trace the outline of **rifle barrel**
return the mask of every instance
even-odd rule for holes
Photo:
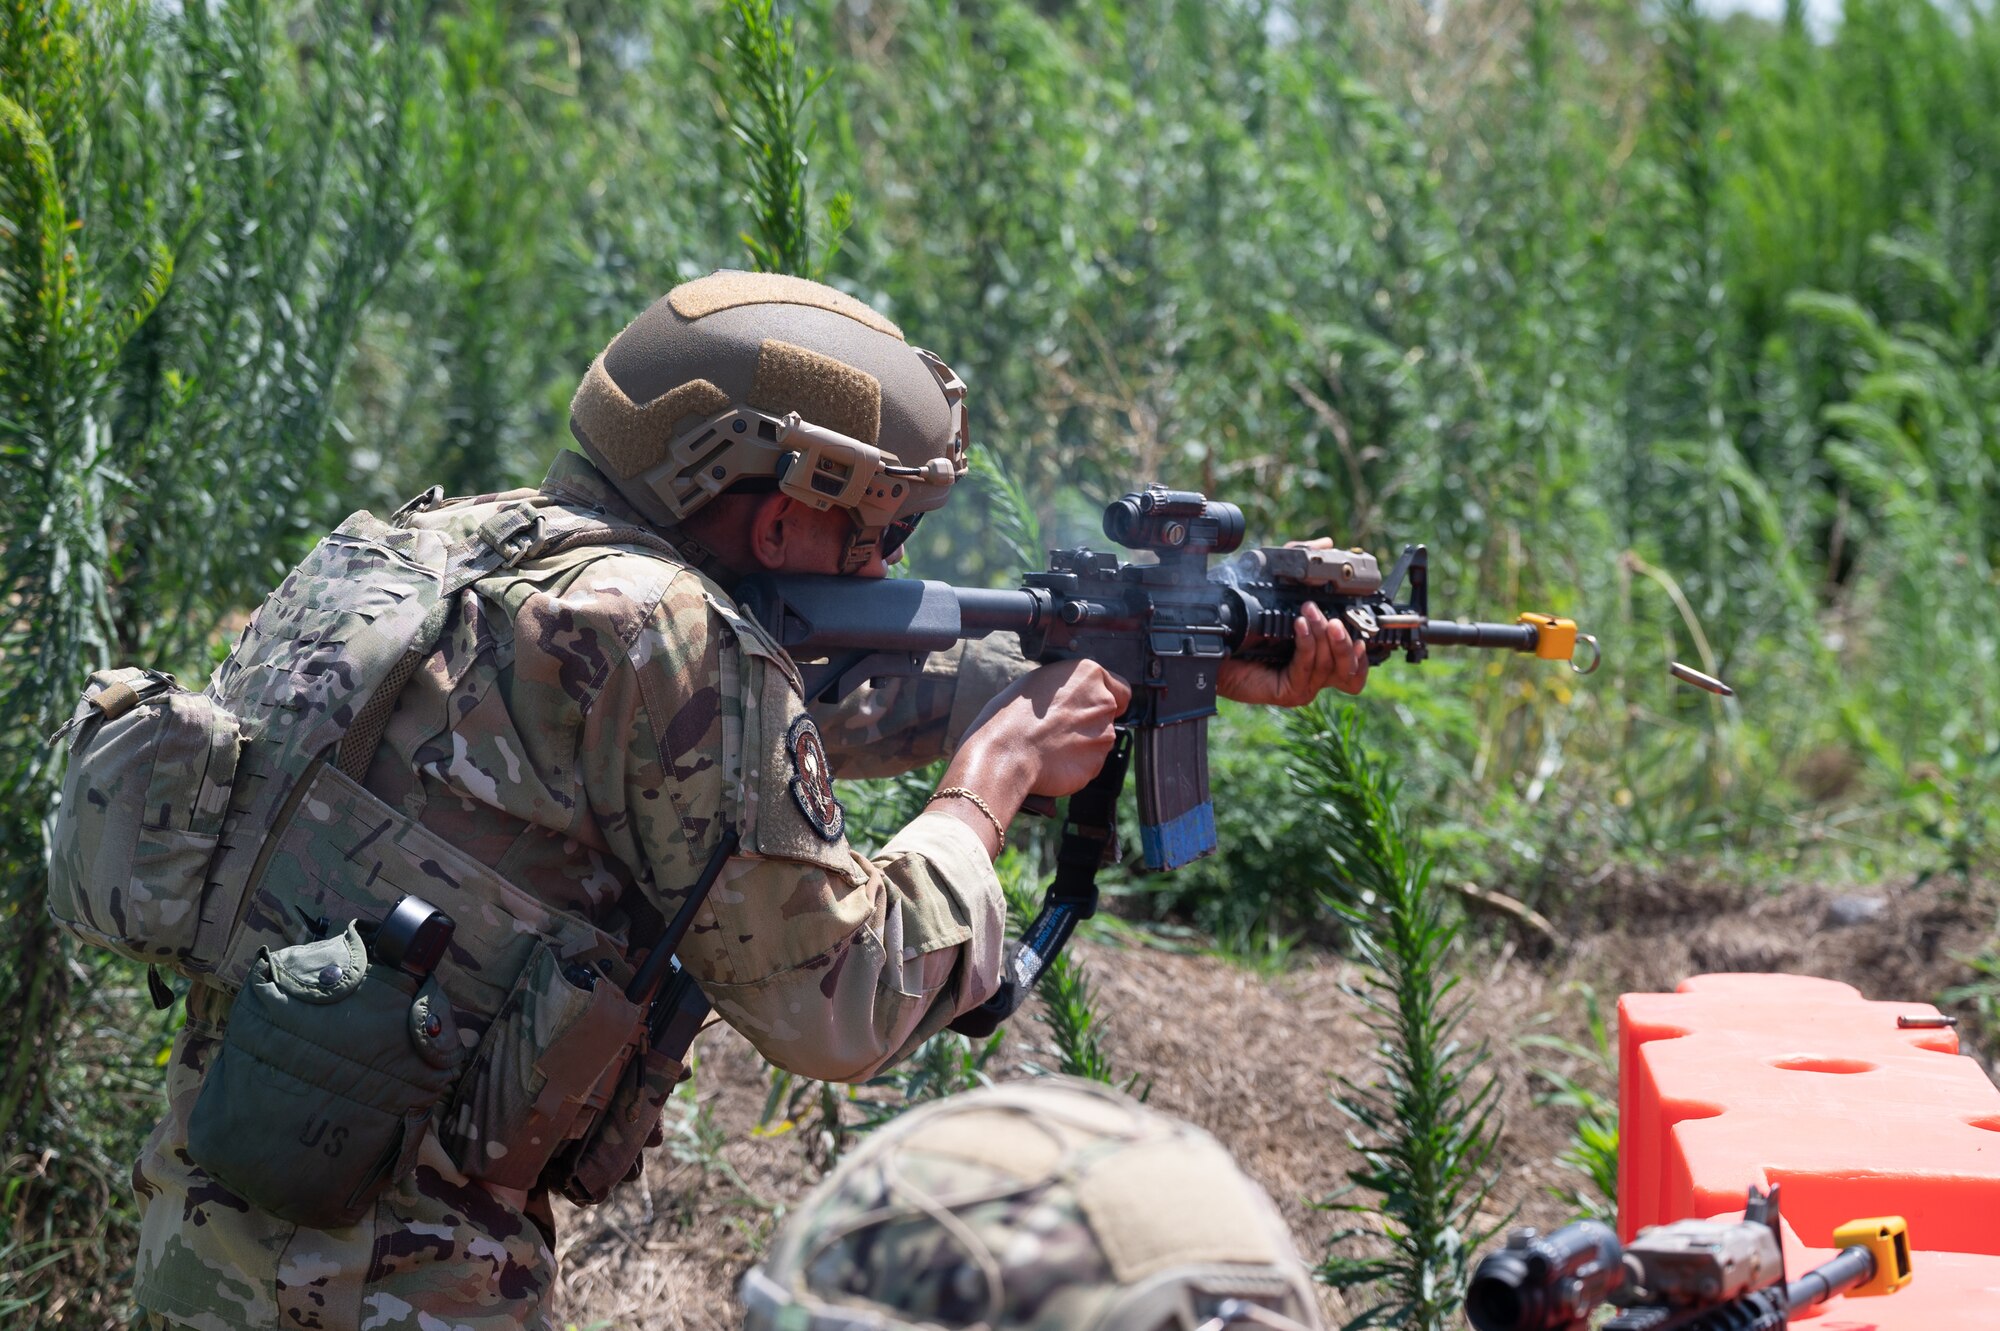
[[[1873,1277],[1876,1269],[1876,1258],[1868,1247],[1858,1244],[1844,1249],[1831,1260],[1788,1284],[1786,1292],[1788,1310],[1795,1313],[1823,1302]]]
[[[1433,619],[1426,622],[1421,632],[1422,639],[1429,645],[1508,649],[1523,652],[1535,651],[1540,633],[1533,624],[1472,623]]]

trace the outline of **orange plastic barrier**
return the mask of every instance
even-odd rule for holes
[[[1938,1016],[1929,1004],[1866,1001],[1848,984],[1792,975],[1718,974],[1690,978],[1673,994],[1628,994],[1620,1000],[1620,1113],[1619,1232],[1627,1240],[1645,1226],[1688,1217],[1725,1217],[1741,1212],[1748,1185],[1781,1184],[1787,1269],[1794,1276],[1828,1258],[1833,1226],[1860,1217],[1897,1214],[1908,1221],[1916,1280],[1888,1298],[1833,1300],[1817,1316],[1818,1331],[2000,1331],[2000,1093],[1971,1059],[1959,1057],[1956,1033],[1948,1029],[1899,1029],[1897,1016]]]

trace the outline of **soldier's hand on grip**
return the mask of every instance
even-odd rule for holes
[[[1099,770],[1115,739],[1114,724],[1131,702],[1130,685],[1095,662],[1077,659],[1042,666],[1020,678],[992,700],[965,741],[966,745],[991,745],[1020,760],[1026,793],[1055,797],[1066,796],[1082,788]]]

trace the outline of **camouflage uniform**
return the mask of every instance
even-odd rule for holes
[[[908,1112],[852,1153],[792,1214],[778,1233],[767,1261],[745,1278],[746,1331],[1099,1331],[1211,1331],[1222,1326],[1319,1327],[1309,1280],[1276,1207],[1211,1136],[1095,1083],[1053,1078],[972,1091]]]
[[[993,992],[999,969],[1005,907],[984,848],[966,826],[942,813],[921,815],[870,859],[848,846],[825,764],[852,776],[906,770],[949,752],[991,695],[1027,667],[997,646],[940,655],[922,677],[858,695],[816,727],[801,701],[797,668],[704,571],[651,550],[613,544],[546,554],[486,577],[459,595],[442,641],[403,691],[365,783],[369,790],[530,894],[552,919],[581,918],[617,939],[640,938],[674,907],[732,821],[744,848],[726,867],[678,953],[719,1012],[776,1064],[812,1077],[863,1079]],[[169,1110],[134,1172],[144,1212],[136,1298],[149,1311],[193,1328],[280,1326],[342,1331],[549,1326],[553,1230],[545,1197],[518,1206],[456,1170],[434,1131],[424,1139],[417,1169],[376,1203],[372,1217],[339,1232],[302,1229],[251,1208],[192,1164],[186,1152],[188,1114],[229,1010],[225,991],[198,981],[168,1071]],[[553,516],[639,527],[644,522],[583,457],[562,454],[541,489],[447,505],[409,520],[464,540],[504,504],[530,498]]]

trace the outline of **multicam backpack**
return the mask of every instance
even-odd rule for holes
[[[628,1172],[660,1104],[680,1069],[649,1047],[645,1007],[624,992],[633,974],[618,943],[587,921],[552,908],[365,789],[362,782],[402,688],[440,640],[450,605],[472,583],[531,557],[588,545],[672,550],[658,535],[557,506],[541,495],[500,506],[464,546],[402,520],[440,502],[434,490],[388,521],[358,512],[318,544],[257,610],[205,691],[193,694],[163,672],[129,669],[97,673],[60,737],[70,744],[68,771],[53,830],[49,901],[52,917],[82,939],[252,1000],[290,973],[284,953],[377,924],[406,896],[417,896],[453,919],[457,935],[435,971],[468,1054],[436,1119],[441,1141],[467,1174],[507,1187],[557,1186],[577,1200],[596,1201]],[[291,1167],[279,1157],[212,1171],[262,1206],[256,1175],[281,1180]],[[591,1127],[614,1094],[619,1128],[604,1151]],[[307,1075],[335,1085],[371,1070],[325,1068]],[[354,977],[336,977],[328,992],[346,993]]]
[[[298,942],[296,923],[252,916],[259,882],[287,839],[298,804],[316,790],[321,800],[362,776],[400,689],[440,636],[450,596],[518,556],[535,525],[532,508],[509,508],[474,549],[452,551],[441,536],[355,514],[319,544],[259,608],[205,692],[191,693],[162,671],[123,669],[94,674],[74,715],[57,735],[70,745],[69,767],[54,827],[49,906],[55,919],[81,937],[133,959],[236,988],[258,944]]]

